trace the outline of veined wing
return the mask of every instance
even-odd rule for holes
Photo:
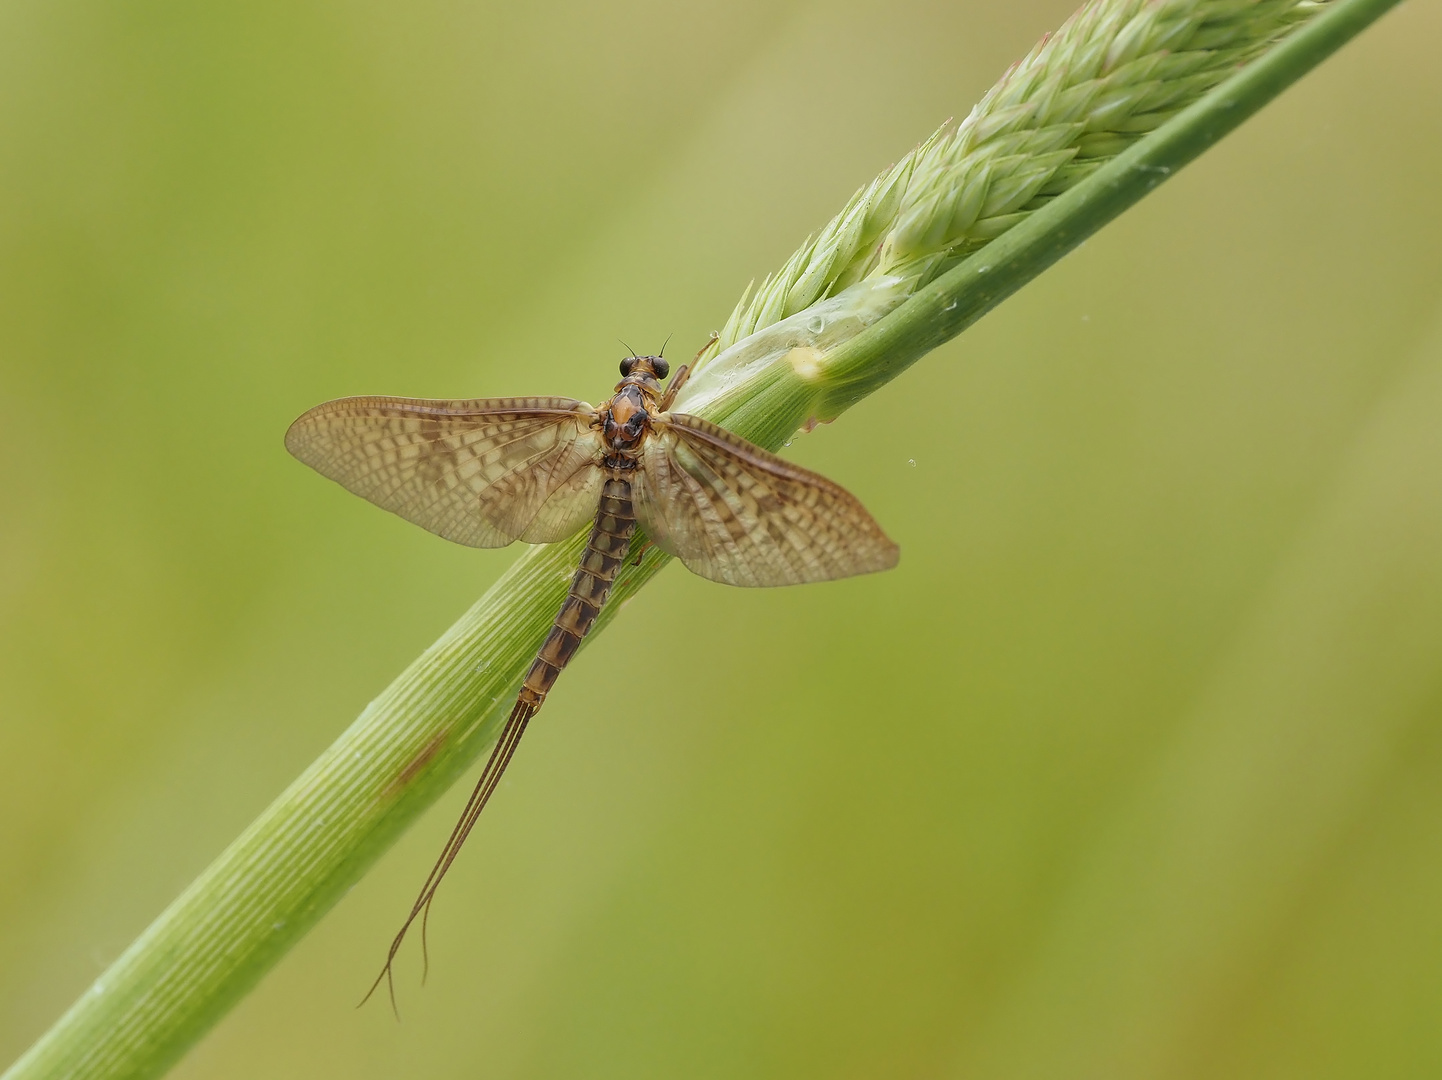
[[[637,520],[657,547],[679,558],[694,573],[723,583],[745,586],[770,586],[827,580],[887,569],[897,564],[900,551],[856,498],[826,478],[783,460],[709,422],[684,414],[658,417],[645,447],[633,494]]]
[[[604,479],[600,466],[602,443],[591,427],[595,409],[574,399],[544,397],[447,401],[383,397],[351,397],[325,403],[298,417],[286,434],[286,446],[294,456],[360,496],[447,539],[475,547],[500,547],[518,538],[534,543],[551,543],[575,532],[594,515]]]

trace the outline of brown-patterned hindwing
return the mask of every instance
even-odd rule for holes
[[[781,459],[707,421],[683,413],[659,417],[643,454],[633,497],[639,523],[656,546],[680,559],[692,572],[715,581],[742,586],[773,586],[827,580],[892,568],[898,562],[899,550],[855,497],[826,478]]]

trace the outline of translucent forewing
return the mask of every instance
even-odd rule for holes
[[[553,542],[574,533],[593,517],[604,477],[600,468],[601,442],[591,425],[596,412],[590,405],[572,399],[545,397],[448,401],[384,397],[353,397],[327,402],[300,416],[286,434],[286,446],[297,458],[358,495],[449,540],[475,547],[500,547],[518,538],[535,543]]]
[[[655,418],[654,430],[645,447],[635,483],[635,510],[641,527],[658,547],[680,559],[692,572],[715,581],[742,586],[773,586],[827,580],[887,569],[897,564],[899,550],[855,497],[827,479],[777,457],[704,420],[682,413]]]

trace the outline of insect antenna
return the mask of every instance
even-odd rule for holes
[[[636,358],[637,355],[634,349],[621,339],[617,340],[625,347],[632,358]]]
[[[429,913],[438,888],[495,789],[537,707],[519,699],[510,713],[490,757],[442,851],[424,883],[407,917],[390,945],[384,966],[357,1007],[367,1003],[384,980],[387,985],[392,1010],[399,1019],[395,993],[393,965],[406,935],[418,917],[422,921],[423,985],[429,968],[427,933]]]
[[[674,332],[669,333],[658,353],[659,356],[664,358],[664,350],[669,341],[671,336],[674,336]]]

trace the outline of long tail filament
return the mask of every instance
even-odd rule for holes
[[[530,720],[539,707],[524,700],[517,700],[505,724],[489,759],[462,813],[403,924],[391,943],[384,966],[360,1003],[364,1005],[371,998],[382,981],[386,982],[393,1012],[398,1016],[393,973],[394,961],[409,930],[418,917],[422,924],[423,983],[429,966],[426,932],[430,909],[438,888],[500,780]]]

